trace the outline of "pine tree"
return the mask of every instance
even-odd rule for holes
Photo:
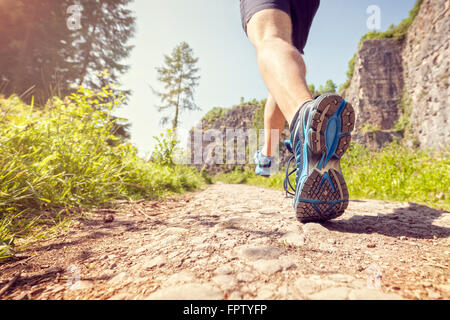
[[[133,45],[127,45],[128,40],[134,35],[135,29],[135,18],[127,6],[134,0],[81,0],[80,3],[83,7],[83,12],[81,22],[82,28],[73,34],[73,43],[77,53],[73,62],[78,73],[76,81],[78,85],[83,85],[93,89],[102,87],[96,74],[101,71],[107,69],[111,77],[111,81],[118,83],[119,76],[126,72],[130,66],[120,63],[123,59],[127,58],[133,49]]]
[[[193,51],[185,41],[175,47],[171,55],[164,55],[164,66],[157,68],[158,80],[164,84],[164,92],[158,92],[153,90],[156,95],[160,97],[162,105],[157,107],[159,112],[171,110],[173,113],[172,128],[175,135],[179,124],[179,118],[182,111],[187,110],[201,110],[195,103],[194,98],[194,92],[200,78],[197,74],[200,70],[196,66],[198,59],[193,56]],[[161,120],[161,124],[167,124],[171,116],[166,115]]]
[[[128,66],[120,62],[130,54],[132,46],[126,44],[133,35],[135,30],[135,19],[132,13],[127,7],[133,0],[41,0],[37,1],[19,0],[1,0],[0,6],[0,91],[6,95],[16,93],[29,100],[32,95],[42,104],[52,95],[67,95],[81,84],[91,89],[101,89],[101,83],[96,75],[108,68],[112,82],[118,83],[120,75],[127,71]],[[81,29],[71,31],[67,26],[67,20],[70,16],[66,9],[78,2],[83,8],[81,15]]]

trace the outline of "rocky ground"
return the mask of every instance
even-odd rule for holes
[[[450,299],[450,213],[411,203],[392,203],[377,201],[352,201],[346,213],[337,220],[321,224],[300,224],[294,217],[290,199],[285,199],[283,192],[250,186],[217,184],[200,191],[158,202],[121,203],[115,210],[101,210],[78,222],[68,232],[20,253],[17,259],[0,265],[0,299],[442,299]]]

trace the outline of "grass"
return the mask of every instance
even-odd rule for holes
[[[146,161],[138,156],[135,147],[112,134],[116,121],[122,120],[112,117],[112,112],[122,101],[122,96],[116,96],[111,88],[105,87],[101,92],[94,92],[81,88],[77,93],[65,99],[54,98],[43,108],[37,109],[32,105],[25,105],[16,95],[6,99],[0,97],[0,259],[11,256],[15,247],[15,240],[30,237],[40,237],[56,226],[65,224],[68,217],[78,216],[85,209],[103,205],[114,199],[153,199],[171,194],[199,188],[203,183],[202,177],[192,168],[186,166],[168,165],[162,161]]]
[[[416,4],[410,12],[408,17],[402,20],[399,25],[395,26],[396,25],[390,25],[387,31],[381,32],[373,31],[368,33],[361,38],[360,44],[366,40],[379,39],[384,39],[391,38],[395,40],[400,40],[404,38],[415,19],[420,10],[423,0],[417,0]]]
[[[423,150],[410,149],[404,146],[393,143],[378,152],[372,152],[360,145],[354,145],[341,161],[342,169],[346,179],[351,199],[376,199],[390,201],[404,201],[422,203],[435,208],[450,210],[450,160],[448,151],[435,155]],[[259,177],[252,171],[236,171],[215,176],[214,181],[221,181],[227,183],[247,184],[278,189],[282,189],[283,181],[285,176],[284,172],[279,172],[268,178]]]

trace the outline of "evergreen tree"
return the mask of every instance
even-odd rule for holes
[[[153,90],[156,95],[160,97],[162,105],[157,107],[159,112],[169,111],[173,111],[172,126],[173,131],[175,135],[179,124],[179,118],[182,111],[187,110],[201,110],[195,103],[193,95],[196,87],[200,78],[197,74],[199,70],[196,66],[198,59],[193,56],[193,51],[187,43],[183,42],[175,47],[171,55],[164,55],[164,66],[157,69],[158,79],[164,86],[164,92],[158,92]],[[167,115],[161,119],[162,124],[167,124],[171,116]]]
[[[112,81],[118,83],[118,79],[129,67],[120,62],[128,56],[132,48],[127,43],[134,33],[135,18],[127,7],[132,0],[42,0],[37,1],[17,0],[1,0],[0,5],[0,72],[0,91],[6,95],[16,93],[29,100],[32,95],[42,104],[52,95],[67,95],[78,85],[82,84],[92,89],[98,89],[102,86],[97,76],[101,71],[108,69]],[[67,9],[78,2],[83,8],[80,21],[81,29],[71,31],[66,24],[71,15]]]

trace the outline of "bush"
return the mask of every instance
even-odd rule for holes
[[[113,199],[153,199],[167,194],[198,188],[203,181],[193,168],[149,162],[138,157],[135,147],[112,134],[117,119],[111,116],[114,108],[122,102],[122,96],[116,96],[110,87],[104,87],[102,91],[94,92],[80,87],[77,93],[63,100],[55,98],[40,110],[35,110],[33,105],[26,105],[14,96],[7,99],[0,99],[0,253],[2,244],[11,243],[11,239],[29,234],[31,220],[37,226],[43,221],[38,218],[43,213],[55,213],[51,216],[58,217],[63,213],[72,212],[71,208],[85,208],[100,205]]]

